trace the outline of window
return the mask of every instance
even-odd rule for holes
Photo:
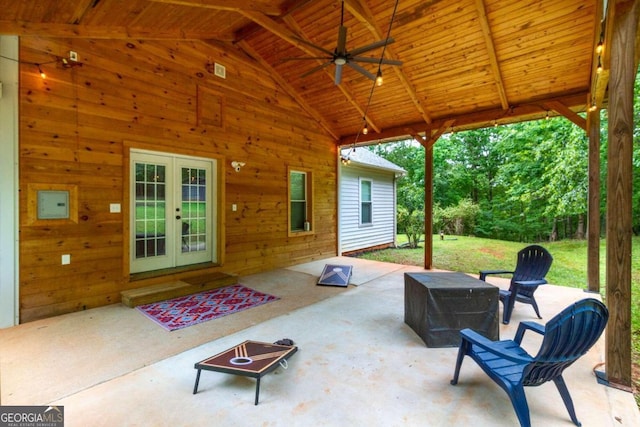
[[[307,232],[311,231],[312,218],[311,183],[311,172],[307,171],[293,170],[289,170],[289,233]]]
[[[360,179],[360,225],[372,225],[372,180]]]

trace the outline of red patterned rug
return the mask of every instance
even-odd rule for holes
[[[171,331],[187,327],[261,305],[279,299],[278,297],[256,291],[240,284],[225,287],[160,302],[137,306],[136,309],[167,330]]]

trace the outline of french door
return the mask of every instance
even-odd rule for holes
[[[135,273],[213,261],[215,263],[217,255],[215,251],[217,234],[215,180],[216,161],[212,160],[145,151],[132,150],[130,175],[131,189],[131,221],[130,226],[131,246],[130,272]]]

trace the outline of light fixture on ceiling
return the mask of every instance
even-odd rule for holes
[[[366,121],[366,117],[363,117],[364,125],[363,130],[362,128],[362,132],[364,135],[368,134],[368,126]]]
[[[40,65],[41,64],[34,64],[37,66],[38,70],[39,73],[42,79],[45,79],[46,77],[46,75],[42,69]]]
[[[601,74],[603,70],[603,68],[599,57],[598,61],[598,65],[596,71],[599,74]]]
[[[377,86],[381,86],[383,83],[383,78],[382,73],[380,69],[379,68],[376,76],[376,80],[375,81]]]

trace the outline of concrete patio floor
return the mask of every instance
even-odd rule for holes
[[[420,268],[341,257],[337,257],[240,278],[239,282],[254,289],[279,296],[280,300],[178,331],[167,332],[135,310],[119,304],[38,321],[0,330],[0,405],[64,405],[65,426],[388,426],[513,426],[519,424],[508,398],[468,357],[464,362],[458,386],[449,385],[458,348],[429,348],[404,322],[404,272],[424,271]],[[567,370],[564,376],[583,426],[640,426],[640,414],[631,393],[597,384],[593,371],[604,359],[604,338],[584,357]],[[273,342],[282,338],[292,338],[300,350],[288,360],[288,369],[280,368],[262,379],[259,405],[254,407],[255,379],[202,371],[198,394],[192,395],[196,372],[193,364],[246,340]],[[573,426],[554,384],[526,389],[533,426]],[[590,296],[579,289],[548,285],[536,292],[544,322],[572,302]],[[349,288],[316,286],[317,279],[326,263],[354,265],[353,276]],[[517,305],[510,325],[500,325],[500,338],[512,338],[520,320],[537,320],[530,306]],[[536,348],[536,335],[524,335],[528,347]],[[505,279],[490,280],[502,288],[509,286]]]

